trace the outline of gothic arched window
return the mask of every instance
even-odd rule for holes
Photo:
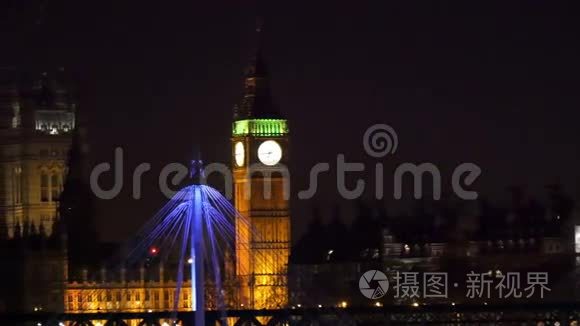
[[[58,201],[60,196],[61,188],[60,176],[56,172],[51,175],[51,197],[52,201]]]
[[[48,202],[49,200],[49,178],[47,173],[43,172],[41,173],[40,182],[40,198],[41,202]]]
[[[13,193],[14,203],[19,205],[22,201],[22,171],[20,167],[16,167],[14,170],[13,181]]]

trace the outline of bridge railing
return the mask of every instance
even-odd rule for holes
[[[580,320],[580,303],[566,303],[565,304],[511,305],[446,305],[402,306],[331,308],[313,308],[270,310],[230,310],[222,312],[212,311],[206,312],[206,325],[217,326],[221,325],[236,326],[288,326],[292,325],[309,326],[340,325],[381,325],[428,324],[441,325],[492,324],[561,325],[577,325]],[[44,326],[168,326],[178,325],[187,326],[194,326],[193,312],[166,312],[121,313],[89,313],[65,314],[44,312],[24,314],[0,314],[0,325],[5,326],[27,325]]]

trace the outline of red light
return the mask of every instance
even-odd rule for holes
[[[155,247],[151,247],[150,249],[150,253],[154,255],[158,253],[158,249]]]

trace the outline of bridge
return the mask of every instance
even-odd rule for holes
[[[479,325],[484,324],[551,325],[577,325],[580,320],[580,303],[567,303],[563,304],[471,305],[442,305],[404,306],[326,308],[289,309],[271,310],[229,310],[224,312],[210,311],[206,312],[206,325],[255,326],[289,326],[293,325],[308,326],[339,325],[401,325],[405,324],[428,325]],[[24,314],[0,314],[0,325],[5,326],[27,325],[42,326],[167,326],[175,323],[184,326],[194,326],[193,312],[168,312],[116,313],[91,313],[65,314],[44,312]]]

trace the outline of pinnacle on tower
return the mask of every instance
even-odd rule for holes
[[[201,154],[198,148],[193,158],[190,163],[190,169],[189,174],[192,184],[198,185],[202,183],[205,178],[203,165],[203,161],[201,158]]]
[[[234,120],[240,120],[256,118],[280,118],[281,116],[277,106],[275,104],[271,93],[268,69],[264,59],[263,50],[263,29],[262,25],[259,21],[256,28],[257,36],[257,44],[255,48],[255,52],[250,63],[245,71],[244,94],[241,102],[235,106],[234,113]]]

